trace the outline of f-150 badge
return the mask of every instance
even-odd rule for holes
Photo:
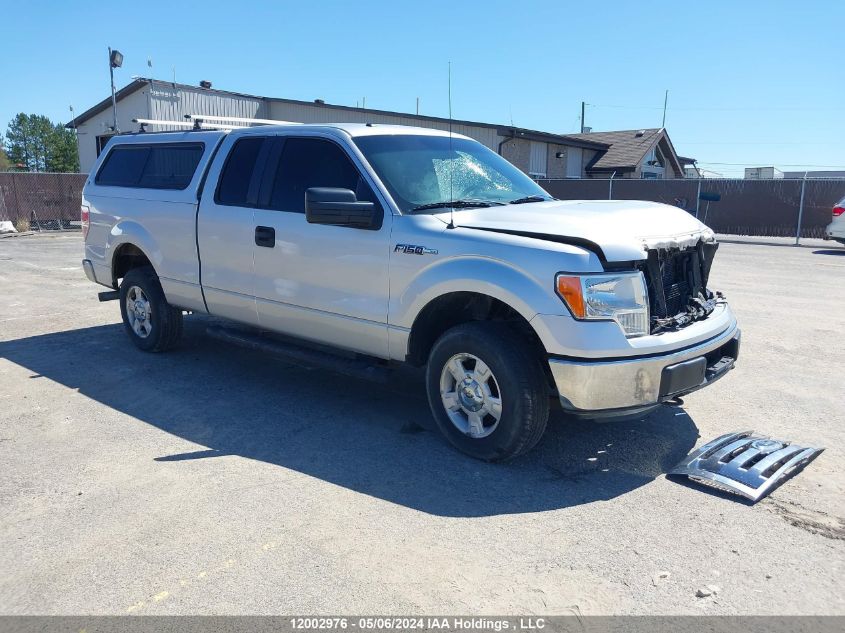
[[[405,244],[397,244],[394,249],[394,252],[401,252],[405,254],[414,254],[418,255],[431,254],[438,254],[438,250],[417,245]]]

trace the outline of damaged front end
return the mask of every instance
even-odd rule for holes
[[[638,266],[645,276],[649,299],[651,333],[678,330],[694,322],[706,319],[724,298],[719,292],[714,293],[707,288],[712,262],[719,245],[714,241],[699,240],[696,244],[684,247],[663,244],[647,249],[647,259]]]

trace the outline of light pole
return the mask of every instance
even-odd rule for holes
[[[74,109],[72,105],[70,105],[69,108],[71,115],[75,137],[76,141],[77,153],[79,152],[79,140],[78,135],[79,135],[76,121],[75,120],[75,114]]]
[[[123,58],[123,54],[116,50],[114,50],[108,47],[110,72],[112,105],[113,115],[113,133],[119,133],[117,124],[115,88],[114,79],[114,68],[118,68],[122,66]]]

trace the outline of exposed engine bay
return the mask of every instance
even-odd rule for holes
[[[712,264],[718,245],[708,228],[704,234],[693,234],[680,238],[675,237],[669,238],[643,240],[642,246],[647,254],[647,259],[636,264],[637,268],[643,272],[649,299],[650,333],[654,334],[666,331],[676,331],[692,323],[706,319],[725,298],[721,293],[708,290],[707,285]],[[594,253],[601,259],[607,269],[619,269],[616,264],[607,262],[602,248],[599,244],[583,238],[518,230],[472,226],[477,230],[488,231],[516,235],[578,246]]]
[[[648,249],[646,260],[639,265],[646,278],[650,307],[651,334],[680,329],[696,321],[706,319],[724,298],[720,293],[714,293],[706,288],[713,260],[718,247],[716,242],[698,241],[696,245],[686,248],[669,247]]]

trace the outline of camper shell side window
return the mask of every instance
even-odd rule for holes
[[[96,185],[105,186],[158,189],[185,190],[190,184],[205,150],[205,144],[201,142],[180,142],[174,143],[139,144],[131,143],[113,145],[98,171],[95,180]]]

